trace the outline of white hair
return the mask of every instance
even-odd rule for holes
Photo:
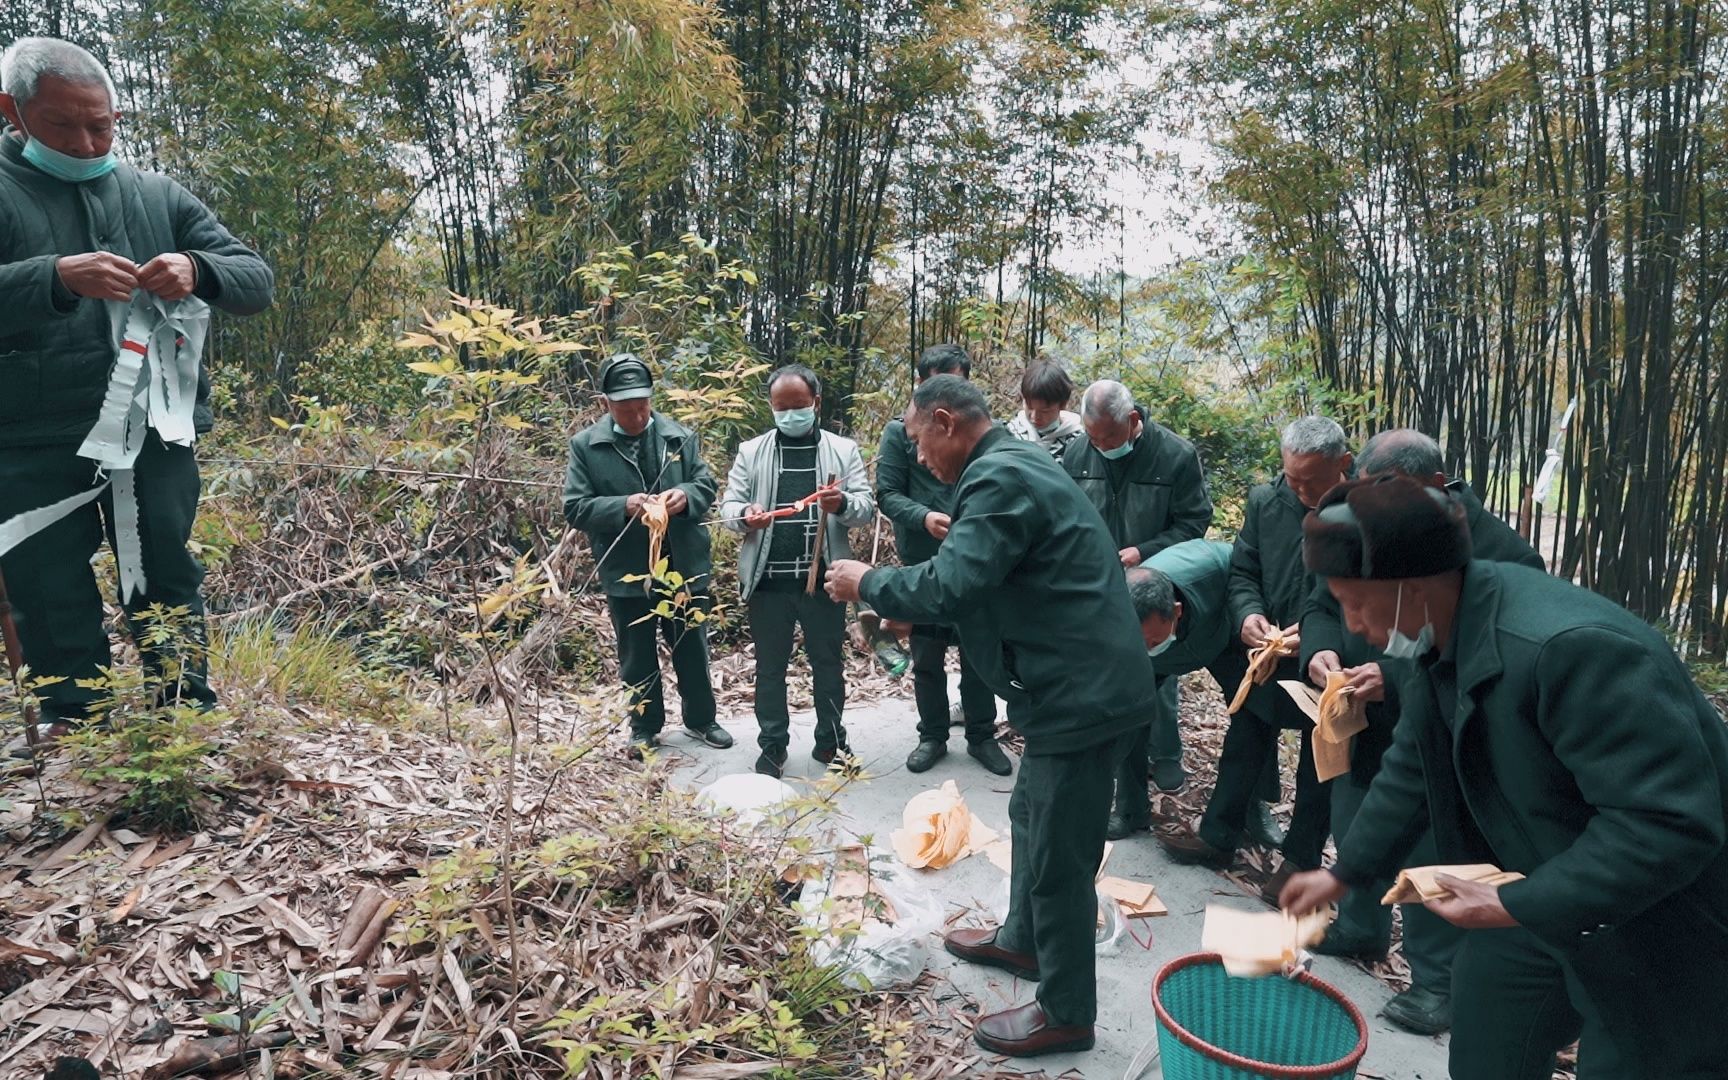
[[[14,41],[0,59],[0,90],[12,96],[20,108],[36,95],[41,77],[45,75],[54,76],[75,84],[102,86],[107,92],[111,107],[117,107],[119,101],[109,72],[94,55],[74,43],[51,37],[23,37]]]
[[[1090,420],[1107,419],[1115,423],[1127,423],[1132,419],[1134,404],[1132,393],[1120,382],[1113,380],[1098,380],[1089,385],[1082,397],[1081,410],[1082,418]]]
[[[1283,429],[1281,440],[1281,450],[1296,455],[1308,455],[1317,454],[1329,460],[1338,460],[1348,453],[1348,444],[1345,433],[1339,424],[1330,418],[1318,416],[1306,416],[1293,421]]]

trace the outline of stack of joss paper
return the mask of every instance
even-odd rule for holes
[[[1253,977],[1284,973],[1294,968],[1303,952],[1323,940],[1332,919],[1332,911],[1327,909],[1299,916],[1280,911],[1245,912],[1214,903],[1205,907],[1201,950],[1218,954],[1227,973],[1239,977]]]
[[[1491,886],[1499,886],[1523,879],[1524,875],[1511,871],[1504,871],[1491,864],[1425,866],[1402,870],[1391,888],[1382,899],[1382,904],[1422,903],[1427,901],[1448,899],[1453,895],[1449,889],[1436,880],[1441,875]]]
[[[1326,689],[1320,693],[1303,681],[1282,679],[1279,684],[1317,726],[1311,742],[1316,775],[1322,783],[1349,772],[1353,738],[1368,726],[1364,703],[1357,698],[1355,689],[1341,671],[1329,672]]]
[[[1355,687],[1348,685],[1349,678],[1341,671],[1330,671],[1326,687],[1319,697],[1316,725],[1312,746],[1317,776],[1323,782],[1349,772],[1353,737],[1368,727],[1364,703],[1357,699]]]
[[[1296,654],[1297,644],[1285,631],[1274,630],[1261,645],[1248,650],[1248,668],[1227,709],[1228,714],[1235,714],[1246,701],[1254,686],[1264,684],[1271,679],[1276,671],[1279,660]]]
[[[939,789],[923,791],[909,800],[904,810],[902,827],[891,834],[891,843],[900,860],[912,868],[940,869],[983,849],[997,840],[997,833],[981,822],[967,807],[951,779]]]

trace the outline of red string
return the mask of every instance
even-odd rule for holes
[[[799,513],[818,502],[825,495],[839,490],[839,484],[829,486],[820,487],[809,495],[802,498],[788,506],[769,511],[767,516],[777,519],[789,517]]]
[[[1144,940],[1135,932],[1134,925],[1137,920],[1131,919],[1126,919],[1127,933],[1144,951],[1151,951],[1153,944],[1153,935],[1150,928]]]

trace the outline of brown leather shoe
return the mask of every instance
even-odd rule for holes
[[[1157,840],[1174,862],[1183,864],[1207,866],[1216,869],[1226,869],[1234,862],[1234,851],[1218,848],[1200,836],[1191,825],[1185,824],[1172,829],[1162,830],[1157,833]]]
[[[1029,1057],[1052,1053],[1091,1050],[1095,1044],[1094,1028],[1090,1025],[1050,1026],[1040,1004],[1032,1003],[980,1018],[974,1029],[974,1040],[981,1047],[991,1052],[1017,1057]]]
[[[969,928],[950,931],[944,938],[945,949],[951,954],[970,963],[999,968],[1031,981],[1037,981],[1040,977],[1035,956],[1007,950],[996,945],[997,928]]]

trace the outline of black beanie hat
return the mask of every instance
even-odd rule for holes
[[[1471,538],[1464,506],[1447,492],[1398,474],[1387,474],[1372,478],[1354,480],[1334,487],[1304,520],[1303,556],[1306,569],[1324,577],[1388,580],[1431,576],[1462,568],[1471,558]]]

